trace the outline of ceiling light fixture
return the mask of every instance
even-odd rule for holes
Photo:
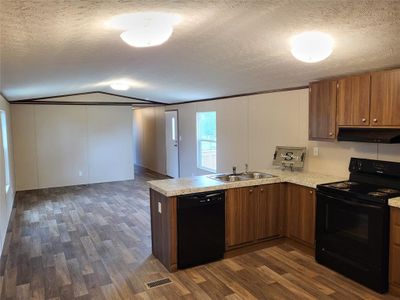
[[[129,45],[135,47],[149,47],[161,45],[169,39],[173,32],[174,26],[179,23],[181,19],[179,15],[175,14],[158,12],[142,12],[140,13],[124,14],[113,17],[107,24],[108,27],[124,31],[120,36],[123,41]]]
[[[114,82],[110,84],[110,87],[115,90],[124,91],[129,89],[130,87],[129,83],[121,81]]]
[[[294,57],[299,60],[303,62],[309,63],[313,63],[321,61],[325,59],[330,56],[333,50],[333,46],[334,42],[332,37],[326,33],[318,32],[303,32],[303,33],[293,36],[290,41],[291,47],[291,52]]]

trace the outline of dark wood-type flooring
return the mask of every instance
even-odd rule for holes
[[[389,296],[381,296],[317,264],[312,257],[295,245],[287,241],[280,242],[271,247],[217,262],[169,274],[151,254],[151,245],[148,188],[145,181],[162,177],[152,172],[142,171],[131,181],[38,190],[17,193],[14,210],[0,265],[0,299],[223,299],[396,299]],[[173,283],[147,290],[145,283],[164,277],[170,278]]]

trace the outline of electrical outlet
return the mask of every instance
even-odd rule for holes
[[[78,173],[79,177],[82,177],[83,175],[83,173],[80,169]]]
[[[319,148],[317,147],[313,147],[313,156],[319,156]]]
[[[158,202],[158,213],[162,214],[160,213],[162,213],[161,202]]]

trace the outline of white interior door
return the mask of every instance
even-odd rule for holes
[[[179,158],[178,123],[178,111],[165,111],[165,119],[166,125],[165,123],[166,133],[166,172],[168,176],[175,178],[179,178]]]

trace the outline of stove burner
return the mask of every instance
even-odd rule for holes
[[[381,188],[377,190],[380,192],[391,194],[400,193],[400,191],[395,189],[387,188]]]
[[[359,184],[356,182],[346,181],[348,182],[342,182],[336,183],[329,185],[335,188],[342,189],[349,189],[350,187],[351,186]]]
[[[387,194],[384,192],[376,191],[374,192],[369,192],[368,195],[378,197],[386,196]]]
[[[349,185],[358,185],[359,183],[358,182],[346,181],[348,182],[344,182],[347,183]]]

